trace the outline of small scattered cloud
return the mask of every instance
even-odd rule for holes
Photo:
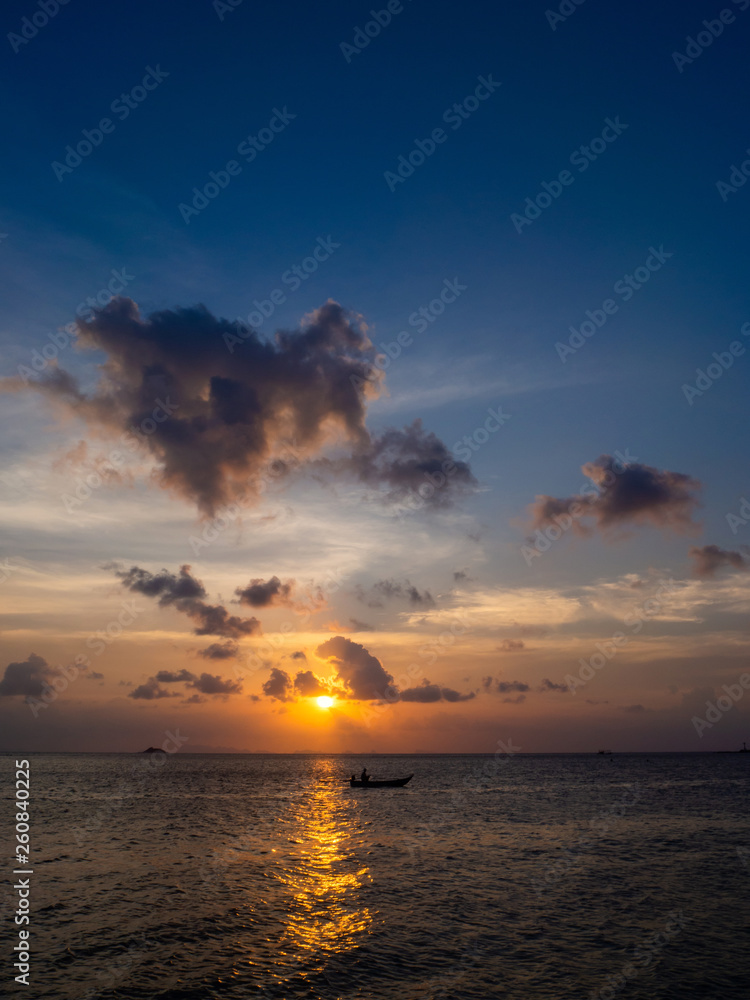
[[[276,575],[265,581],[260,578],[251,579],[245,588],[237,588],[235,592],[240,604],[244,604],[254,608],[261,608],[276,605],[291,605],[291,596],[295,581],[290,580],[283,584]]]
[[[697,527],[692,518],[698,504],[697,494],[701,487],[700,482],[686,474],[658,469],[634,462],[625,464],[607,454],[581,466],[583,472],[594,484],[582,493],[563,498],[539,494],[529,509],[532,528],[542,530],[551,527],[560,528],[557,520],[569,519],[572,529],[580,534],[589,534],[597,528],[607,536],[614,530],[629,525],[649,525],[678,532],[687,532]],[[593,521],[593,525],[582,523]]]
[[[552,691],[557,692],[569,692],[568,684],[560,683],[556,683],[546,678],[543,679],[539,688],[537,689],[541,692],[548,692]]]
[[[355,618],[349,618],[349,622],[352,632],[357,632],[376,631],[375,626],[359,620]]]
[[[205,659],[216,660],[223,660],[237,657],[239,654],[239,646],[230,639],[222,643],[213,643],[198,652],[199,656]]]
[[[482,687],[487,692],[495,692],[505,694],[515,692],[525,693],[530,691],[530,687],[527,683],[518,681],[502,681],[491,676],[487,676],[482,679]]]
[[[742,547],[744,551],[726,550],[712,544],[699,547],[692,546],[689,550],[690,557],[694,560],[693,573],[696,577],[707,578],[714,578],[717,571],[725,567],[730,567],[739,572],[747,572],[750,568],[750,562],[747,547]]]
[[[386,601],[397,600],[405,601],[412,607],[421,606],[430,607],[434,605],[434,599],[428,590],[421,591],[407,579],[402,582],[391,579],[385,579],[376,582],[367,590],[360,585],[354,588],[353,594],[357,599],[371,608],[382,608]]]
[[[260,622],[255,618],[244,619],[229,614],[223,606],[207,604],[204,599],[207,593],[202,583],[191,575],[191,568],[188,564],[181,566],[178,574],[173,574],[164,569],[155,574],[135,565],[126,571],[115,568],[115,574],[129,591],[158,599],[159,607],[173,607],[191,619],[195,626],[194,635],[214,635],[234,640],[260,633],[261,629]]]
[[[0,681],[0,696],[18,696],[39,698],[44,692],[56,673],[49,665],[44,658],[32,652],[25,661],[9,663],[6,667],[3,677]]]
[[[151,677],[144,683],[140,685],[130,692],[127,697],[139,700],[154,700],[172,697],[177,697],[177,695],[169,691],[161,686],[155,677]]]
[[[268,697],[284,702],[289,700],[293,700],[293,685],[290,675],[285,671],[279,668],[275,667],[271,669],[269,678],[262,686],[263,693]]]
[[[498,648],[498,650],[505,652],[519,652],[525,649],[525,645],[522,640],[504,639]]]

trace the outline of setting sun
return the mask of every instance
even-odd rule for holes
[[[333,706],[334,702],[334,698],[327,696],[321,696],[316,699],[318,707],[322,709],[328,709]]]

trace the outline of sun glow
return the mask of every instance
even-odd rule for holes
[[[327,709],[331,708],[334,704],[334,699],[328,696],[321,696],[316,699],[318,707],[322,709]]]

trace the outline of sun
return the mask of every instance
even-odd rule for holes
[[[331,708],[334,704],[334,699],[328,696],[321,696],[316,699],[318,707],[322,709],[327,709]]]

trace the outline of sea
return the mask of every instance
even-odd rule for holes
[[[3,914],[2,995],[60,1000],[298,1000],[434,1000],[559,1000],[693,1000],[746,1000],[750,995],[750,754],[650,754],[524,755],[510,748],[496,755],[376,755],[46,754],[0,755],[3,767]],[[30,861],[17,876],[12,844],[14,757],[30,761]],[[29,987],[14,982],[12,945],[19,941],[13,917],[18,905],[12,879],[29,882]],[[348,778],[366,766],[374,779],[414,776],[405,788],[350,788]]]

